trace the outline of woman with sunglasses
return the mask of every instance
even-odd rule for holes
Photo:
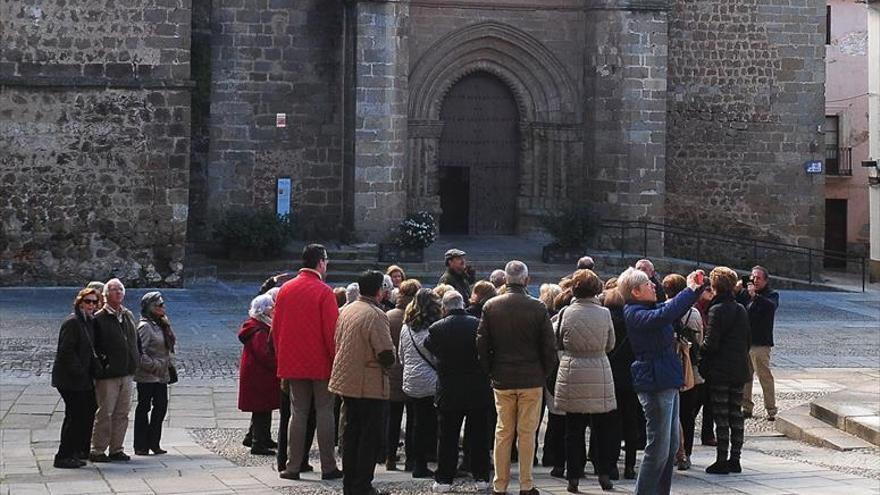
[[[93,327],[93,316],[98,306],[99,294],[93,287],[80,290],[75,299],[72,312],[61,326],[57,351],[52,371],[52,385],[57,388],[65,404],[65,413],[61,431],[60,444],[53,463],[54,467],[64,469],[78,468],[87,464],[81,459],[88,458],[89,447],[96,410],[96,403],[92,369],[94,328]]]
[[[141,317],[137,327],[140,361],[135,376],[138,396],[134,424],[134,450],[136,455],[149,455],[150,451],[157,455],[167,453],[160,446],[162,426],[167,410],[168,402],[167,386],[171,379],[170,371],[176,338],[166,315],[165,303],[161,293],[157,291],[145,293],[141,300]]]

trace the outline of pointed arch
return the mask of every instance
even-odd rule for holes
[[[470,25],[447,35],[434,43],[416,63],[410,75],[409,119],[438,120],[443,99],[454,84],[473,72],[484,71],[495,75],[507,84],[515,96],[521,117],[526,122],[576,123],[580,120],[575,88],[565,67],[549,49],[530,35],[510,25],[492,21]]]

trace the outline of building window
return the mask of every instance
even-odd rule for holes
[[[825,139],[825,167],[827,175],[838,176],[850,176],[852,172],[851,167],[851,148],[841,147],[840,138],[840,120],[838,116],[826,116],[824,129]]]
[[[825,45],[831,45],[831,6],[827,4],[826,9],[826,38]]]

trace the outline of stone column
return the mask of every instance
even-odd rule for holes
[[[379,242],[398,224],[405,214],[406,194],[403,181],[406,156],[406,143],[408,80],[408,58],[407,41],[409,6],[407,1],[360,0],[356,7],[357,27],[355,69],[356,99],[355,105],[354,168],[354,228],[360,239]]]
[[[407,208],[409,212],[413,212],[423,210],[428,211],[438,218],[441,213],[439,192],[437,159],[439,151],[439,143],[443,128],[443,122],[438,120],[410,120],[408,124],[408,162],[405,174],[407,201]]]
[[[603,217],[633,220],[640,219],[662,222],[664,218],[666,131],[667,47],[667,3],[660,1],[593,0],[593,9],[586,14],[587,51],[585,69],[585,114],[587,183],[597,207]],[[659,237],[650,241],[651,246],[663,246]],[[655,249],[651,255],[662,254]]]

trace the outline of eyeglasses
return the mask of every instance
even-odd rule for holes
[[[83,303],[87,304],[96,305],[97,305],[98,301],[97,299],[83,299]]]

